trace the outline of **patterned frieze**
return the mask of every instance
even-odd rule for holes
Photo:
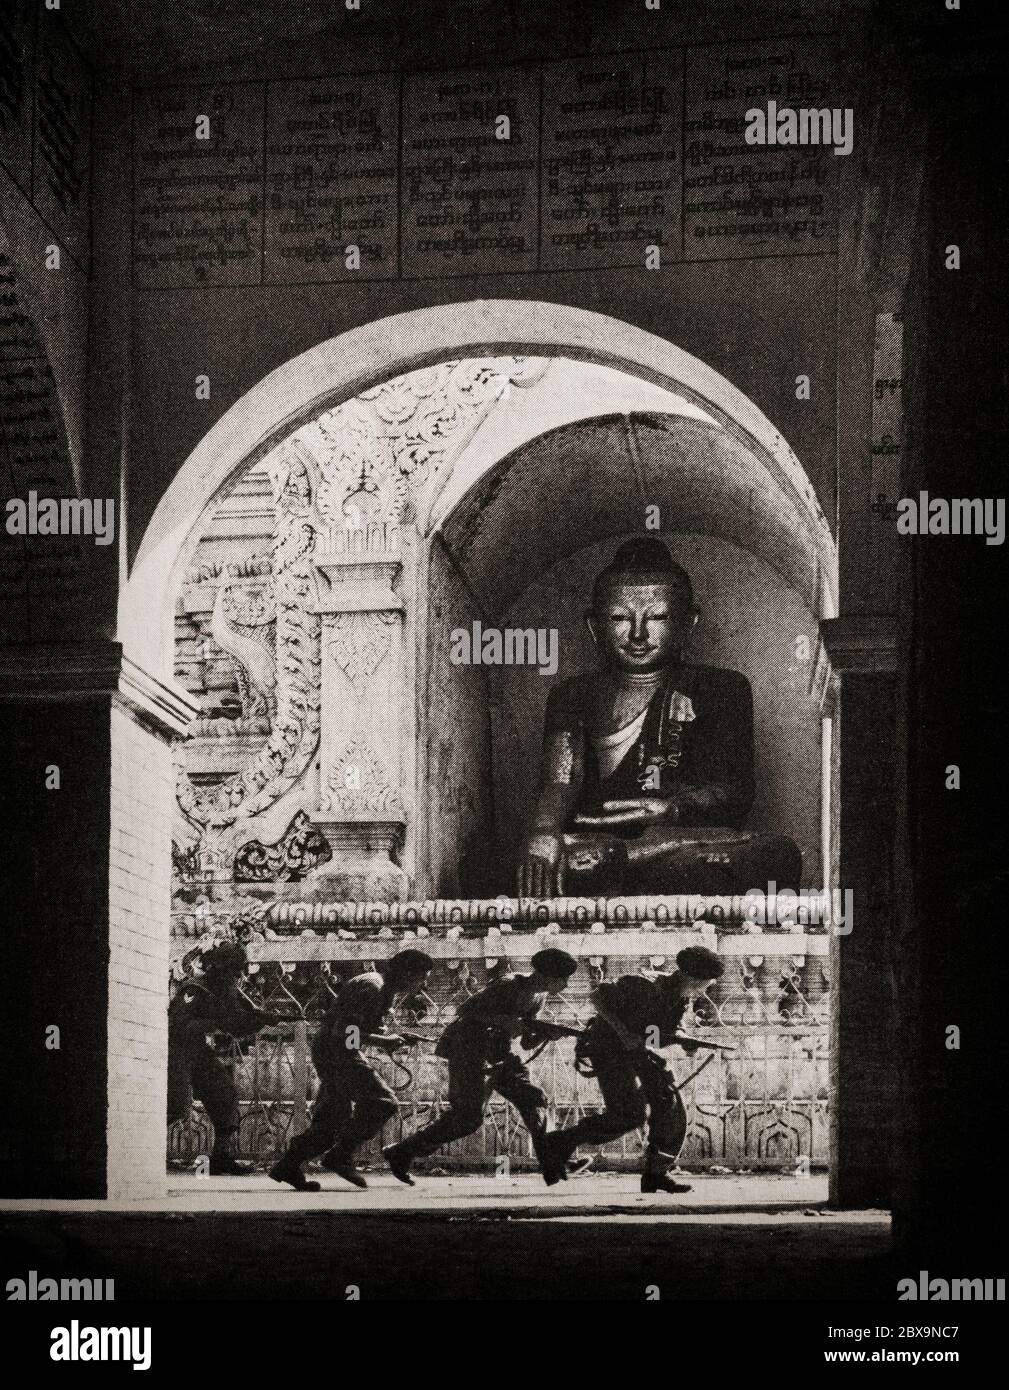
[[[551,929],[466,936],[458,929],[438,935],[426,928],[391,930],[360,939],[348,938],[344,933],[304,931],[296,935],[251,937],[248,944],[250,960],[261,962],[289,962],[376,961],[394,953],[408,942],[415,942],[436,960],[492,963],[503,959],[526,965],[539,950],[562,939],[564,951],[591,964],[611,959],[642,961],[654,971],[673,970],[677,951],[700,941],[727,957],[738,958],[755,980],[768,968],[794,978],[809,958],[828,958],[829,938],[805,933],[758,933],[744,937],[699,926],[693,929],[643,930],[620,928],[597,934]]]
[[[548,899],[544,900],[512,898],[410,901],[334,901],[273,903],[267,911],[269,926],[288,930],[299,927],[437,927],[494,925],[520,930],[553,924],[559,928],[604,932],[608,926],[630,926],[648,922],[659,928],[709,923],[713,928],[740,933],[765,930],[826,933],[831,923],[833,906],[829,892],[802,895],[797,894],[728,896],[680,895]]]

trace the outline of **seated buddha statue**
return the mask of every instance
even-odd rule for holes
[[[753,708],[749,682],[740,672],[686,663],[683,649],[699,617],[689,576],[656,537],[626,541],[595,582],[587,624],[601,661],[601,670],[572,677],[551,690],[546,715],[540,788],[517,868],[517,891],[525,897],[695,893],[730,894],[800,887],[802,856],[792,839],[743,828],[754,798]]]

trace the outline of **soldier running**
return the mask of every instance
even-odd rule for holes
[[[210,1175],[248,1175],[254,1164],[234,1158],[233,1147],[240,1122],[237,1092],[230,1067],[218,1056],[210,1035],[220,1032],[241,1040],[255,1035],[261,1028],[282,1022],[279,1017],[254,1006],[242,993],[237,985],[248,961],[244,947],[236,943],[226,942],[214,948],[207,956],[202,980],[186,980],[170,1004],[168,1020],[168,1124],[190,1116],[194,1097],[201,1100],[213,1126],[214,1138],[209,1167]]]
[[[383,1151],[395,1176],[408,1185],[414,1185],[409,1168],[414,1159],[430,1155],[442,1146],[475,1132],[482,1123],[485,1103],[494,1090],[515,1106],[526,1125],[546,1183],[551,1186],[566,1175],[565,1163],[545,1162],[546,1096],[531,1080],[526,1063],[511,1048],[517,1037],[526,1046],[567,1033],[538,1016],[547,996],[561,994],[578,966],[575,958],[560,949],[544,949],[532,957],[533,974],[501,976],[462,1004],[455,1020],[445,1029],[435,1052],[448,1061],[448,1109],[436,1120]]]
[[[672,1045],[685,1011],[724,971],[718,955],[702,946],[681,949],[676,958],[677,971],[651,981],[642,976],[626,976],[598,985],[593,997],[598,1012],[576,1047],[579,1063],[584,1059],[598,1083],[605,1107],[600,1113],[585,1116],[573,1127],[551,1133],[543,1140],[548,1165],[564,1165],[580,1144],[602,1145],[642,1126],[648,1113],[648,1141],[640,1188],[643,1193],[682,1193],[690,1190],[690,1185],[677,1182],[669,1175],[686,1135],[686,1115],[672,1072],[656,1048]],[[693,1052],[698,1044],[679,1042],[686,1052]],[[655,1047],[646,1045],[652,1029]]]
[[[309,1128],[291,1140],[286,1152],[269,1174],[275,1181],[288,1183],[300,1191],[319,1191],[320,1183],[306,1178],[301,1165],[309,1159],[326,1153],[325,1166],[360,1189],[368,1184],[355,1164],[354,1155],[360,1145],[379,1132],[398,1107],[393,1092],[359,1050],[367,1046],[393,1052],[406,1042],[400,1034],[388,1031],[388,1016],[398,1002],[423,988],[434,961],[420,950],[407,949],[390,958],[378,970],[353,977],[342,986],[312,1044],[312,1058],[321,1083]]]

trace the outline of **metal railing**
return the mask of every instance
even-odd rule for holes
[[[827,985],[822,954],[800,957],[734,956],[725,975],[696,1006],[696,1022],[707,1035],[736,1046],[732,1053],[717,1053],[682,1090],[689,1126],[680,1162],[686,1169],[808,1171],[827,1163]],[[317,1084],[310,1053],[310,1040],[343,977],[361,972],[361,962],[297,962],[262,966],[248,981],[249,994],[266,1008],[291,1011],[292,1021],[264,1031],[249,1043],[223,1042],[222,1053],[233,1070],[241,1104],[237,1154],[267,1165],[308,1122]],[[372,1061],[400,1097],[399,1113],[386,1128],[381,1143],[388,1143],[427,1122],[445,1106],[446,1067],[429,1043],[415,1044],[392,1058],[376,1053]],[[432,1168],[500,1172],[504,1155],[515,1169],[534,1166],[528,1135],[515,1110],[496,1095],[489,1101],[482,1129],[429,1159]],[[596,1083],[575,1070],[573,1040],[551,1042],[531,1064],[532,1077],[547,1093],[551,1126],[567,1126],[602,1105]],[[483,986],[495,971],[470,961],[439,962],[428,992],[400,1012],[399,1023],[434,1038],[454,1016],[463,999]],[[212,1137],[210,1122],[198,1104],[190,1119],[170,1127],[168,1159],[187,1164],[208,1153]],[[544,1013],[560,1022],[582,1027],[593,1013],[589,995],[598,969],[551,1003]],[[596,1170],[637,1165],[642,1152],[643,1132],[634,1132],[598,1151]],[[703,1054],[688,1056],[673,1048],[668,1055],[679,1080],[696,1073]],[[609,975],[633,973],[648,961],[611,960]],[[364,1149],[362,1160],[379,1159],[378,1139]]]

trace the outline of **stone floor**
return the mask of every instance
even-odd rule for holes
[[[694,1191],[679,1197],[644,1197],[630,1174],[585,1175],[548,1191],[534,1174],[498,1179],[466,1176],[422,1178],[412,1190],[379,1172],[362,1193],[325,1174],[321,1194],[297,1194],[264,1178],[214,1179],[171,1174],[169,1196],[115,1211],[101,1202],[0,1204],[0,1226],[9,1274],[35,1268],[41,1276],[115,1277],[117,1298],[347,1298],[347,1288],[358,1288],[362,1299],[436,1300],[459,1299],[585,1300],[645,1299],[647,1286],[658,1286],[662,1298],[893,1298],[888,1215],[882,1211],[834,1212],[827,1209],[824,1177],[694,1176]]]

